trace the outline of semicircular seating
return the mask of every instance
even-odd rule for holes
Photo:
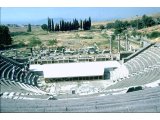
[[[128,69],[129,73],[127,77],[120,78],[120,77],[115,80],[117,83],[114,84],[108,87],[106,90],[117,89],[130,88],[128,87],[135,86],[142,85],[142,86],[146,84],[151,83],[155,81],[160,80],[160,48],[155,46],[151,46],[151,47],[139,54],[130,60],[123,64]],[[118,70],[114,72],[117,72],[116,74],[120,74],[122,73],[118,72],[117,73]]]
[[[42,94],[47,94],[39,88],[38,87],[37,81],[39,77],[39,76],[34,73],[33,71],[29,71],[26,67],[26,66],[13,60],[13,59],[8,58],[4,56],[0,55],[0,77],[1,89],[1,93],[4,92],[23,92],[23,93],[28,91],[29,92],[39,93]]]
[[[150,88],[146,88],[143,90],[118,95],[114,95],[114,92],[108,93],[109,90],[121,89],[125,89],[130,87],[141,86],[145,86],[146,84],[154,82],[160,80],[160,48],[152,46],[125,63],[118,69],[113,72],[114,77],[112,78],[118,81],[114,84],[107,87],[103,93],[103,96],[100,96],[101,93],[96,94],[98,95],[88,96],[90,95],[81,97],[77,96],[76,95],[77,99],[67,98],[59,100],[55,100],[37,99],[35,94],[47,94],[38,87],[37,82],[39,76],[32,71],[28,70],[26,71],[22,64],[20,66],[12,60],[6,59],[0,56],[0,84],[2,88],[1,94],[7,94],[9,98],[13,99],[6,99],[5,95],[2,95],[2,102],[1,111],[4,112],[160,112],[160,87]],[[27,98],[31,93],[36,99],[31,100],[31,98]],[[21,96],[16,95],[14,94],[21,94]],[[17,97],[13,97],[13,93],[15,96]]]

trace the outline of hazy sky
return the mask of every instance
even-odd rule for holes
[[[101,20],[105,19],[122,18],[133,17],[137,15],[149,14],[156,13],[160,12],[160,7],[148,8],[143,7],[139,8],[136,7],[132,8],[127,8],[123,7],[119,8],[115,7],[87,7],[68,7],[70,8],[64,7],[57,7],[51,8],[39,7],[35,8],[28,7],[24,8],[1,8],[1,21],[2,23],[11,22],[22,22],[26,21],[26,22],[30,21],[34,21],[44,19],[48,17],[48,16],[54,18],[87,18],[90,16],[91,18],[95,18]]]

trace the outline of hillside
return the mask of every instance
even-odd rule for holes
[[[97,26],[104,25],[104,26],[109,23],[113,22],[117,19],[113,19],[113,20],[108,21],[110,20],[106,21],[93,22],[92,24],[93,26]],[[133,16],[135,17],[127,18],[119,19],[117,20],[127,21],[136,20],[138,18],[139,19],[143,17],[141,16],[136,17],[138,16]],[[154,14],[147,14],[147,16],[150,16],[154,18],[160,18],[160,13],[156,13]]]

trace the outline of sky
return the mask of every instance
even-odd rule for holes
[[[88,18],[89,16],[94,20],[100,21],[113,19],[120,18],[126,18],[133,17],[137,15],[150,14],[156,13],[160,13],[160,7],[139,7],[141,8],[133,7],[55,7],[51,8],[47,7],[24,7],[18,7],[20,8],[14,7],[10,8],[2,7],[1,10],[1,22],[2,24],[11,23],[23,23],[39,21],[45,20],[47,17],[56,18],[65,18],[63,19],[70,18],[74,18],[81,19]]]

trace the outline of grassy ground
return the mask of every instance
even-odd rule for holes
[[[15,44],[20,44],[18,43],[23,42],[27,45],[29,45],[30,40],[34,37],[38,38],[41,41],[44,46],[48,46],[49,40],[57,39],[57,43],[56,46],[65,46],[69,48],[77,49],[89,46],[93,46],[95,42],[97,44],[99,48],[104,49],[109,49],[109,38],[107,32],[104,30],[98,30],[80,31],[76,31],[58,32],[54,32],[48,33],[47,31],[43,31],[40,27],[32,27],[32,32],[26,32],[27,30],[28,29],[24,27],[21,27],[17,28],[10,28],[10,32],[11,32],[14,43]]]
[[[151,34],[153,32],[159,32],[160,34],[160,25],[155,25],[157,26],[151,26],[153,27],[145,28],[137,31],[143,34]],[[155,42],[159,42],[160,44],[160,37],[156,37],[158,38],[154,38],[150,39],[150,41]]]

